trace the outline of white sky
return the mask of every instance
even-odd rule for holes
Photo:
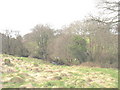
[[[0,0],[0,32],[1,32],[6,29],[13,30],[18,30],[23,35],[29,32],[35,25],[40,24],[50,24],[53,28],[60,29],[63,25],[67,25],[76,20],[81,20],[84,16],[88,15],[88,13],[94,12],[95,8],[95,4],[94,0]]]

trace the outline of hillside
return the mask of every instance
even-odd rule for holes
[[[5,55],[0,55],[2,63],[2,70],[1,68],[2,75],[2,79],[3,87],[6,88],[64,88],[62,87],[67,88],[117,88],[118,86],[118,71],[115,69],[101,68],[77,66],[54,65],[39,59],[29,58],[21,57],[17,57]]]

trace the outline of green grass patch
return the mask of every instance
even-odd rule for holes
[[[53,81],[49,81],[42,84],[40,86],[47,88],[52,88],[50,87],[55,88],[60,88],[65,87],[64,82],[63,81],[55,80]]]

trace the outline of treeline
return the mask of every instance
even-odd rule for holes
[[[25,35],[23,37],[17,33],[10,32],[9,30],[6,30],[5,33],[0,34],[2,37],[2,53],[7,54],[19,56],[31,57],[38,58],[52,62],[53,61],[60,64],[71,65],[78,65],[85,62],[92,62],[100,65],[103,67],[113,67],[117,68],[118,67],[117,62],[118,64],[118,52],[117,48],[118,44],[117,38],[117,34],[113,33],[116,29],[113,30],[110,23],[105,23],[94,20],[88,19],[84,21],[78,21],[74,22],[68,26],[67,26],[60,30],[56,30],[52,29],[47,25],[36,25],[32,30],[32,32]]]

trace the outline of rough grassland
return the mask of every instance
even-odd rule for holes
[[[0,55],[0,59],[2,66],[1,64],[2,70],[1,68],[2,78],[2,84],[4,88],[118,88],[118,72],[116,69],[100,68],[94,68],[79,66],[67,66],[61,65],[63,66],[58,65],[54,65],[43,61],[41,60],[30,58],[20,57],[16,57],[5,55]],[[6,59],[9,59],[11,63],[11,65],[6,65],[5,62]]]

